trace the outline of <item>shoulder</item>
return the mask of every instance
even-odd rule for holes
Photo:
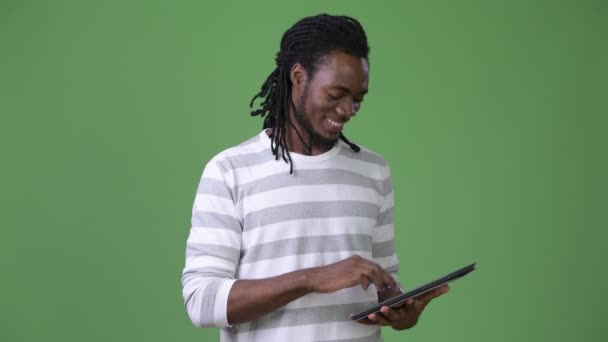
[[[342,146],[341,146],[338,160],[339,160],[341,164],[340,168],[346,169],[367,178],[383,182],[390,178],[391,174],[387,160],[381,155],[364,146],[358,145],[360,147],[360,151],[356,152],[351,149],[349,145],[341,141]]]
[[[388,163],[386,159],[381,155],[366,147],[356,144],[362,149],[358,152],[353,151],[346,143],[340,141],[340,144],[342,144],[340,151],[340,155],[347,158],[352,159],[373,165],[383,168],[389,168]]]
[[[262,135],[266,133],[261,132],[261,133],[239,144],[224,150],[215,155],[208,163],[207,166],[211,165],[220,169],[225,172],[228,170],[251,165],[271,159],[274,157],[270,152],[269,146]]]

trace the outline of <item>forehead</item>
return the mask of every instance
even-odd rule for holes
[[[332,51],[317,67],[312,80],[313,84],[320,86],[343,86],[348,88],[354,92],[361,92],[367,90],[369,77],[369,66],[367,60],[364,58],[353,56],[343,52],[336,51]]]

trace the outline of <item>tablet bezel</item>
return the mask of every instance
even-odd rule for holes
[[[363,319],[373,313],[379,312],[384,305],[392,308],[398,308],[402,306],[406,300],[417,297],[429,292],[438,287],[460,278],[469,273],[475,270],[476,263],[473,263],[437,279],[405,293],[395,296],[359,313],[350,315],[349,319],[356,321]]]

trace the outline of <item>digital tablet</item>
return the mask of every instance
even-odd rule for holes
[[[473,263],[469,265],[457,270],[438,279],[421,286],[417,288],[382,302],[364,311],[348,316],[352,320],[357,321],[365,318],[369,315],[380,311],[381,307],[386,306],[393,308],[400,308],[408,299],[417,297],[445,284],[460,278],[474,270],[476,263]]]

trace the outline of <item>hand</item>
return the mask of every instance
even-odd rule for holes
[[[367,289],[372,282],[380,292],[384,289],[397,287],[395,280],[377,264],[357,255],[348,258],[326,266],[312,268],[307,270],[309,287],[313,292],[322,293],[330,293],[360,284],[363,289]]]
[[[381,314],[377,313],[370,314],[366,319],[359,320],[358,323],[370,325],[378,325],[385,326],[390,325],[393,329],[398,330],[408,329],[416,324],[420,315],[428,303],[432,300],[448,292],[449,288],[448,285],[444,285],[426,294],[419,297],[407,300],[405,304],[402,307],[394,309],[384,305],[380,310]]]

